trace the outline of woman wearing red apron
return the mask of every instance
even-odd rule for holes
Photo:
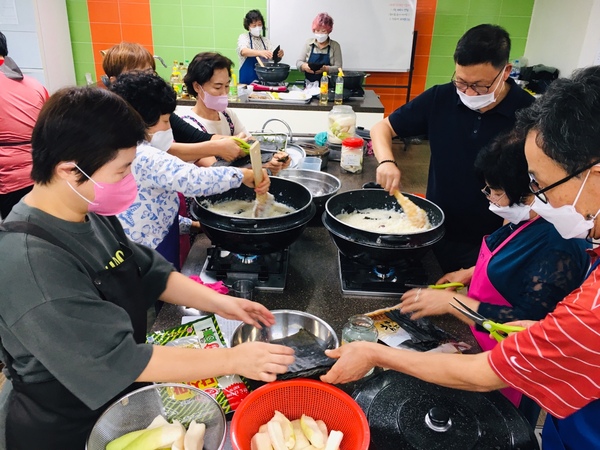
[[[518,320],[541,320],[560,301],[583,282],[589,267],[589,257],[585,251],[590,245],[583,240],[563,239],[552,224],[537,216],[530,208],[534,196],[529,192],[529,180],[522,141],[513,135],[501,135],[479,153],[474,166],[486,182],[482,191],[490,202],[490,210],[504,218],[508,223],[490,235],[483,238],[478,260],[474,267],[446,274],[437,283],[456,281],[469,285],[468,295],[435,289],[411,290],[402,296],[402,312],[412,312],[414,318],[449,313],[464,321],[469,321],[450,306],[453,295],[487,318],[502,323]],[[528,399],[521,401],[521,395],[515,390],[508,388],[501,391],[516,405],[522,405],[522,411],[534,425],[540,409]],[[491,350],[497,343],[484,329],[476,329],[470,322],[474,335],[483,351]]]

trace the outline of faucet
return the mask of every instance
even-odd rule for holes
[[[283,124],[287,129],[288,130],[289,142],[293,142],[293,137],[291,128],[288,123],[281,119],[276,118],[272,118],[268,120],[263,124],[261,132],[265,132],[265,126],[269,123],[273,121],[279,122]]]

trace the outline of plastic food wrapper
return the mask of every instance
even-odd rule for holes
[[[229,290],[227,286],[221,281],[218,281],[214,283],[207,283],[203,282],[199,276],[195,275],[190,275],[189,278],[216,291],[217,292],[223,294],[228,294]]]
[[[208,315],[180,326],[152,333],[147,335],[147,343],[158,345],[175,346],[208,350],[214,348],[224,348],[228,347],[214,315]],[[226,414],[235,411],[241,402],[249,393],[249,388],[245,379],[238,375],[234,374],[184,383],[201,389],[213,397],[219,404]]]
[[[314,376],[326,373],[336,360],[325,356],[326,345],[322,342],[313,334],[303,328],[298,332],[284,338],[270,341],[270,343],[284,345],[293,348],[295,352],[295,362],[288,367],[288,373],[276,375],[278,380],[285,380],[293,378]]]

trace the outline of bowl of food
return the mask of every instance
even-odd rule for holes
[[[226,436],[226,418],[219,404],[207,393],[190,385],[171,383],[165,383],[146,386],[131,392],[115,402],[99,417],[91,432],[86,445],[86,450],[97,450],[131,448],[167,448],[181,444],[180,448],[204,448],[204,450],[219,450],[223,448]]]
[[[230,340],[230,346],[233,347],[247,342],[260,341],[284,345],[293,348],[295,352],[295,362],[288,367],[288,372],[278,375],[279,380],[301,377],[315,377],[328,371],[335,361],[325,355],[325,350],[337,348],[339,344],[339,340],[333,328],[321,318],[302,311],[292,310],[272,310],[275,320],[275,324],[269,327],[257,328],[248,324],[242,324],[234,331]]]
[[[231,425],[231,435],[232,447],[236,450],[250,450],[256,448],[272,448],[272,440],[281,437],[284,441],[283,448],[333,448],[343,450],[368,450],[370,440],[370,432],[366,415],[352,397],[336,387],[316,380],[298,379],[270,383],[257,389],[244,399],[233,417]],[[278,442],[275,448],[282,448]]]

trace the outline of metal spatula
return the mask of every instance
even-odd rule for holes
[[[253,210],[253,217],[261,218],[262,217],[267,217],[271,214],[274,207],[275,200],[273,195],[269,192],[264,194],[257,194]],[[263,179],[261,154],[260,149],[260,143],[256,140],[251,146],[249,151],[252,169],[254,173],[254,177],[255,185],[259,185]]]
[[[407,217],[413,226],[420,228],[425,228],[429,223],[428,219],[427,214],[423,209],[414,204],[411,200],[404,196],[401,192],[396,190],[392,193],[402,208]]]

